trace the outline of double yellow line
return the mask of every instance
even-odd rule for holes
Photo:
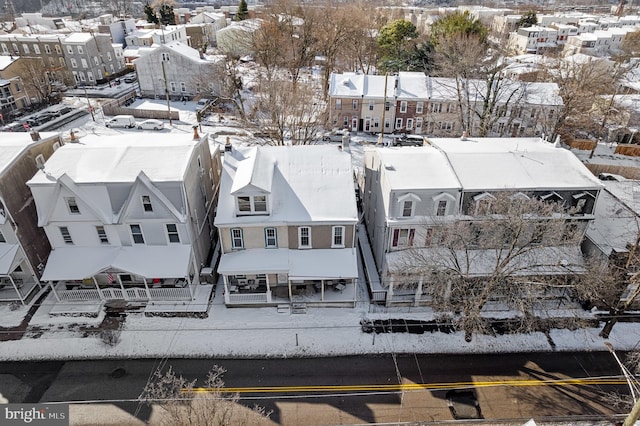
[[[364,391],[393,392],[427,390],[472,388],[503,386],[521,387],[530,386],[564,386],[587,385],[626,385],[627,381],[620,377],[592,377],[594,378],[545,379],[547,380],[531,379],[456,382],[434,383],[414,383],[392,384],[330,385],[284,386],[245,387],[237,388],[209,388],[201,387],[191,390],[200,393],[210,393],[214,392],[229,393],[289,393],[360,392]]]

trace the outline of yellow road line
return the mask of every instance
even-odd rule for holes
[[[308,392],[345,392],[368,391],[385,391],[392,392],[396,391],[427,390],[504,386],[522,387],[527,386],[563,386],[586,385],[627,385],[626,380],[622,378],[608,377],[598,378],[565,379],[545,380],[530,379],[514,380],[488,381],[453,382],[445,383],[416,383],[394,384],[331,385],[285,386],[248,387],[238,388],[224,388],[216,389],[199,387],[192,390],[196,392],[207,393],[212,392],[235,393],[275,393]]]

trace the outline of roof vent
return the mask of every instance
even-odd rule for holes
[[[394,171],[396,170],[394,166],[392,165],[385,165],[385,169],[387,170]]]
[[[463,131],[462,136],[461,135],[460,140],[465,141],[468,139],[468,133],[465,129],[465,131]]]

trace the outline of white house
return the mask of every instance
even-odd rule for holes
[[[143,97],[149,97],[160,96],[164,98],[166,90],[172,99],[180,100],[184,97],[190,99],[196,96],[202,91],[209,92],[215,88],[217,81],[215,77],[218,64],[217,60],[207,59],[196,50],[180,42],[175,42],[154,46],[140,51],[140,57],[132,61],[137,73],[141,93]]]
[[[80,143],[68,144],[58,149],[28,182],[35,201],[39,226],[43,227],[52,248],[41,279],[49,283],[58,302],[65,304],[82,301],[97,304],[112,300],[140,303],[193,300],[198,293],[211,292],[211,287],[200,285],[199,276],[209,257],[214,234],[213,215],[217,185],[217,150],[211,154],[206,135],[202,138],[182,137],[170,134],[140,134],[133,138],[127,133],[115,136],[86,135]]]
[[[223,52],[238,56],[248,55],[253,53],[253,45],[252,41],[253,35],[260,27],[262,19],[247,19],[242,21],[233,22],[229,25],[216,31],[216,40],[218,48]]]
[[[356,300],[357,276],[356,226],[358,221],[351,157],[335,145],[236,148],[225,153],[219,200],[215,223],[219,231],[222,250],[218,271],[224,278],[225,302],[228,306],[310,304],[329,306],[353,306]]]

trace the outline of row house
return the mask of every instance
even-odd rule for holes
[[[75,87],[76,82],[73,75],[67,65],[67,62],[61,41],[67,36],[60,34],[25,35],[9,34],[0,34],[0,55],[41,58],[43,62],[44,68],[43,72],[54,86],[69,87]]]
[[[467,121],[466,126],[474,135],[479,131],[480,123],[474,112],[467,118],[461,113],[460,106],[469,104],[471,110],[481,110],[486,91],[486,82],[472,79],[467,86],[459,88],[455,79],[430,77],[421,73],[401,72],[396,76],[377,76],[347,73],[331,75],[329,87],[329,117],[333,127],[355,131],[416,134],[436,136],[461,135],[463,129],[462,120]],[[531,83],[503,79],[501,83],[497,103],[498,116],[492,118],[491,126],[486,133],[490,136],[534,136],[545,132],[556,117],[563,104],[558,92],[558,86],[554,83]],[[461,91],[464,98],[458,99]]]
[[[133,138],[126,135],[106,136],[87,135],[79,143],[67,144],[57,150],[27,183],[31,190],[37,211],[37,224],[44,229],[52,248],[40,279],[49,283],[56,301],[64,307],[78,301],[95,307],[113,300],[147,305],[147,309],[163,309],[157,306],[167,301],[183,301],[187,310],[191,300],[208,300],[213,287],[200,284],[200,274],[210,259],[215,232],[213,222],[220,167],[218,150],[210,151],[207,136],[201,137],[196,133],[193,138],[178,138],[174,135],[150,135]],[[192,309],[206,309],[206,304]]]
[[[3,133],[0,148],[0,302],[27,303],[41,287],[41,274],[51,248],[45,232],[37,226],[36,206],[26,181],[31,178],[52,154],[64,144],[58,133],[18,133]]]
[[[540,54],[547,50],[558,47],[558,30],[551,27],[532,26],[530,27],[521,27],[516,32],[510,33],[508,44],[510,50],[517,54],[523,54],[527,53]]]
[[[562,239],[536,224],[526,231],[533,247],[530,253],[536,258],[537,269],[520,271],[521,275],[560,275],[576,273],[584,268],[579,241],[593,218],[596,201],[602,185],[572,153],[540,138],[430,138],[423,147],[387,148],[373,148],[365,151],[364,218],[381,282],[371,289],[376,301],[390,305],[404,304],[429,305],[433,296],[429,286],[430,275],[425,272],[442,266],[443,246],[449,224],[463,222],[475,227],[480,239],[483,219],[501,220],[491,213],[491,203],[502,194],[508,195],[513,201],[533,199],[560,203],[565,209],[562,218]],[[479,278],[491,274],[491,268],[501,256],[501,246],[475,247],[469,243],[470,250],[456,253],[462,272]],[[416,256],[424,261],[420,274],[407,274],[409,261],[407,256]]]
[[[26,79],[29,75],[29,68],[34,69],[34,73],[42,68],[42,61],[38,58],[27,58],[8,56],[0,56],[0,110],[1,118],[0,123],[8,123],[11,117],[21,110],[28,107],[33,103],[37,103],[42,101],[39,92],[32,87],[28,87],[27,82],[31,83],[31,79]],[[45,77],[38,73],[37,78]],[[41,83],[37,79],[35,83]]]
[[[215,222],[220,237],[222,252],[217,272],[223,276],[225,296],[227,306],[272,306],[292,304],[330,306],[351,306],[355,305],[358,273],[357,265],[356,232],[358,219],[351,156],[334,145],[234,148],[225,153],[220,189],[220,197]]]
[[[76,84],[83,85],[94,85],[103,83],[126,71],[124,57],[119,47],[116,50],[109,34],[81,32],[83,33],[72,33],[62,40],[62,47],[64,51],[66,62],[74,77]]]
[[[160,29],[142,29],[129,33],[125,38],[125,43],[127,47],[148,47],[157,44],[161,44],[177,42],[188,44],[188,38],[186,29],[184,25],[167,25]]]
[[[201,93],[217,93],[216,79],[212,78],[220,65],[217,59],[208,59],[200,52],[180,42],[167,43],[169,44],[156,45],[141,52],[141,56],[133,61],[137,73],[140,90],[143,97],[164,97],[167,92],[171,99],[179,100],[185,98],[190,99],[197,96]]]

